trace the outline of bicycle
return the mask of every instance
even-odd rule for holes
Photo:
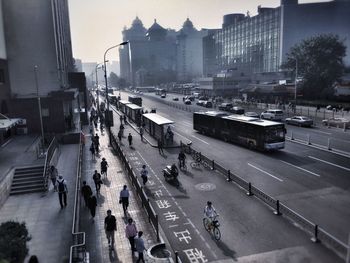
[[[219,241],[221,238],[221,233],[219,228],[220,224],[216,219],[219,215],[218,214],[214,216],[211,223],[209,223],[209,219],[207,217],[203,218],[203,224],[205,229],[213,235],[216,241]]]

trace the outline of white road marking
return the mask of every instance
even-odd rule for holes
[[[209,143],[193,135],[191,135],[191,136],[200,141],[208,145],[211,145]]]
[[[332,135],[332,133],[326,132],[315,130],[312,131],[312,132],[324,134],[328,135]]]
[[[180,134],[174,131],[173,132],[179,136],[184,138],[185,139],[189,141],[191,141],[191,140]]]
[[[248,164],[249,166],[254,168],[258,170],[263,173],[264,173],[277,180],[281,182],[283,182],[283,180],[265,171],[249,163]]]
[[[334,166],[345,170],[348,171],[350,171],[350,168],[347,168],[333,163],[317,158],[312,156],[308,156],[309,158],[320,161],[321,162]]]
[[[170,228],[177,227],[179,226],[177,225],[169,225],[168,227]]]
[[[309,173],[318,177],[320,177],[320,175],[315,173],[303,168],[297,166],[282,160],[280,161],[282,162],[296,168],[305,172]]]

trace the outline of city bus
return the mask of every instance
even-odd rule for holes
[[[138,96],[133,95],[129,95],[131,96],[128,96],[128,101],[132,103],[133,104],[135,104],[141,107],[142,107],[142,98]]]
[[[117,96],[112,94],[108,94],[108,99],[111,104],[116,105],[118,100]]]
[[[239,115],[228,115],[227,113],[214,111],[209,111],[207,112],[194,112],[193,117],[193,128],[200,133],[218,138],[228,142],[240,144],[250,148],[265,151],[283,149],[285,146],[285,138],[286,130],[284,124],[252,117],[250,117]]]

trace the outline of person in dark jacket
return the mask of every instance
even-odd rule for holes
[[[89,199],[90,198],[92,194],[92,190],[90,186],[88,185],[87,185],[86,181],[83,181],[83,185],[81,189],[81,192],[84,198],[85,203],[86,207],[88,207],[88,203]]]
[[[97,199],[95,195],[92,195],[88,200],[88,206],[90,211],[91,217],[92,215],[92,219],[94,222],[94,218],[96,213],[97,202]]]

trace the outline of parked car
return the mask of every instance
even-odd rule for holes
[[[260,118],[260,115],[258,113],[254,112],[247,112],[243,114],[248,117]]]
[[[261,113],[261,115],[260,115],[262,119],[267,119],[272,120],[281,121],[283,117],[283,111],[278,109],[270,109]]]
[[[212,102],[210,101],[205,101],[203,104],[204,107],[208,108],[212,108],[213,106]]]
[[[161,98],[166,98],[166,96],[167,95],[163,94],[162,93]]]
[[[191,100],[187,99],[183,102],[187,105],[191,105]]]
[[[173,97],[173,101],[179,101],[179,98],[177,97]]]
[[[218,107],[219,110],[229,111],[233,106],[233,104],[231,103],[221,103]]]
[[[195,99],[195,97],[193,96],[185,96],[185,100],[188,99],[191,101],[194,101]]]
[[[288,124],[300,126],[311,127],[313,124],[313,120],[310,118],[303,116],[293,116],[293,117],[285,119],[286,124]]]
[[[343,128],[345,123],[346,126],[344,127],[349,128],[350,128],[350,120],[343,118],[332,118],[328,119],[322,120],[322,124],[326,126],[331,126]]]
[[[241,107],[237,106],[232,107],[229,111],[232,113],[237,114],[244,114],[245,110]]]

